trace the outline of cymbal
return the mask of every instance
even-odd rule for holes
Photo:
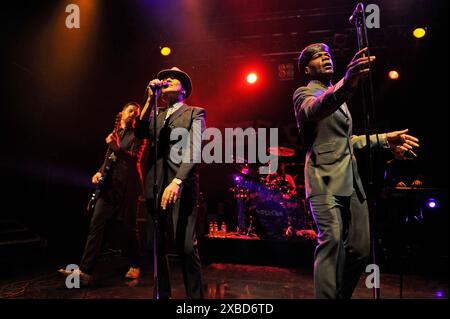
[[[281,157],[287,157],[295,155],[295,150],[287,147],[270,147],[269,146],[268,151],[269,154]]]

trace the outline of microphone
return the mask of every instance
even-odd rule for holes
[[[150,89],[154,90],[157,89],[167,88],[169,86],[169,82],[165,81],[163,81],[158,84],[154,83],[149,84],[147,88]]]
[[[361,2],[357,4],[352,14],[349,19],[349,23],[353,24],[354,22],[364,10],[364,7],[362,3]]]

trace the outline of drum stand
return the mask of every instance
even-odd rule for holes
[[[250,234],[254,235],[253,222],[253,216],[251,215],[248,217],[250,218],[250,222],[248,227],[247,230],[246,236],[248,236],[249,238]]]

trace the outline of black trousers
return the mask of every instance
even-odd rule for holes
[[[368,206],[366,200],[359,197],[355,192],[349,197],[344,197],[329,195],[322,195],[312,196],[309,200],[315,221],[319,231],[318,242],[315,253],[314,276],[315,296],[320,299],[327,298],[337,299],[344,298],[351,298],[354,290],[367,263],[370,252],[370,236]]]
[[[80,270],[88,274],[92,274],[98,256],[102,246],[106,226],[112,219],[116,217],[118,207],[100,196],[96,204],[90,224],[89,233],[80,265]],[[136,224],[124,222],[120,224],[123,231],[123,242],[122,246],[123,252],[130,260],[130,267],[139,267],[140,265],[139,244]]]
[[[202,288],[201,265],[198,249],[195,229],[197,213],[196,208],[194,203],[190,201],[183,201],[183,196],[181,199],[181,208],[178,212],[176,229],[174,229],[172,212],[171,208],[165,211],[161,209],[160,204],[155,216],[154,199],[147,199],[147,209],[154,221],[156,216],[158,219],[158,253],[157,257],[158,273],[158,282],[159,294],[161,299],[167,299],[171,297],[171,287],[169,266],[167,257],[168,239],[174,239],[176,249],[181,261],[182,271],[187,299],[201,299],[204,297]]]

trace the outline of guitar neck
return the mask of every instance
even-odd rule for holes
[[[116,117],[114,128],[112,132],[112,134],[118,134],[121,124],[122,112],[119,112]],[[105,156],[104,163],[107,164],[110,159],[111,156],[114,152],[109,145]]]

